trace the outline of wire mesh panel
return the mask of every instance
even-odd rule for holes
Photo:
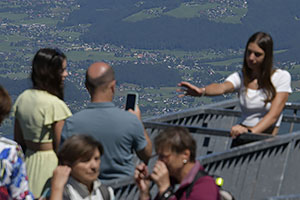
[[[287,159],[285,166],[285,172],[282,176],[283,181],[282,182],[279,189],[279,194],[284,195],[300,193],[300,183],[299,185],[300,175],[299,170],[300,170],[299,166],[300,160],[300,139],[295,139],[291,145],[289,156]],[[299,192],[294,192],[297,191]]]
[[[293,194],[291,195],[287,195],[272,197],[267,198],[264,200],[300,200],[300,194]]]
[[[297,183],[300,177],[297,172],[300,167],[300,158],[299,143],[300,133],[280,136],[262,141],[260,141],[235,148],[225,152],[213,155],[209,155],[200,159],[209,173],[223,177],[224,181],[223,188],[229,191],[238,199],[248,200],[257,199],[264,199],[268,197],[290,194],[297,194],[300,190],[300,185]]]
[[[233,148],[231,147],[235,140],[232,140],[229,134],[230,127],[237,122],[240,113],[237,99],[217,103],[190,109],[157,117],[154,117],[144,121],[144,125],[152,140],[165,128],[173,126],[178,126],[187,127],[197,142],[197,155],[202,163],[210,174],[220,176],[224,178],[224,188],[232,193],[237,199],[246,200],[258,200],[262,199],[275,200],[283,199],[288,200],[300,199],[300,184],[298,184],[300,177],[298,171],[300,168],[300,133],[295,133],[273,137],[264,135],[248,134],[243,134],[238,140],[254,142]],[[130,180],[119,180],[110,184],[115,189],[116,199],[126,199],[131,200],[138,199],[139,193],[132,176]],[[295,123],[300,123],[300,119],[296,111],[300,108],[300,104],[295,104],[287,103],[285,108],[292,111],[295,115],[288,115],[288,111],[283,117],[283,123],[291,123],[290,131],[294,127]],[[157,192],[157,186],[151,185],[151,192],[152,198]],[[149,169],[153,166],[157,158],[153,157],[149,163]],[[136,163],[140,162],[136,156]]]

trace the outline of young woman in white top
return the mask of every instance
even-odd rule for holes
[[[213,83],[204,87],[200,88],[187,82],[182,82],[177,85],[183,88],[177,90],[185,93],[178,96],[182,97],[187,95],[194,96],[212,96],[221,95],[227,93],[238,92],[242,114],[242,116],[239,124],[235,125],[231,128],[231,135],[234,137],[247,132],[258,133],[272,133],[272,135],[277,135],[282,116],[281,114],[289,95],[292,92],[291,87],[291,77],[288,71],[273,68],[273,40],[269,34],[262,32],[257,32],[250,37],[246,46],[242,71],[233,73],[222,83]]]

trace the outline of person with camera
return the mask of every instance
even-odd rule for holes
[[[91,101],[86,108],[75,114],[71,117],[67,119],[62,132],[62,140],[63,140],[77,133],[82,133],[90,135],[102,143],[105,153],[102,158],[101,170],[99,178],[103,181],[131,176],[134,174],[133,151],[135,151],[140,159],[147,163],[152,153],[152,143],[141,121],[141,114],[137,105],[136,110],[129,112],[116,107],[112,101],[113,101],[116,88],[116,82],[113,68],[106,63],[102,62],[93,63],[87,70],[85,85],[91,97]]]

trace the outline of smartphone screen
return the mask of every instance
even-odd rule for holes
[[[137,98],[136,94],[127,94],[126,103],[125,110],[129,110],[130,109],[134,110],[135,108],[136,100],[136,96]]]

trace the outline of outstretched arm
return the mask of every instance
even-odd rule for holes
[[[209,85],[202,88],[200,88],[188,82],[183,81],[178,84],[179,87],[183,87],[181,89],[177,89],[178,92],[183,92],[183,94],[180,94],[179,97],[188,96],[214,96],[221,95],[227,93],[233,92],[234,91],[234,87],[232,83],[228,81],[226,81],[222,83],[213,83]]]

